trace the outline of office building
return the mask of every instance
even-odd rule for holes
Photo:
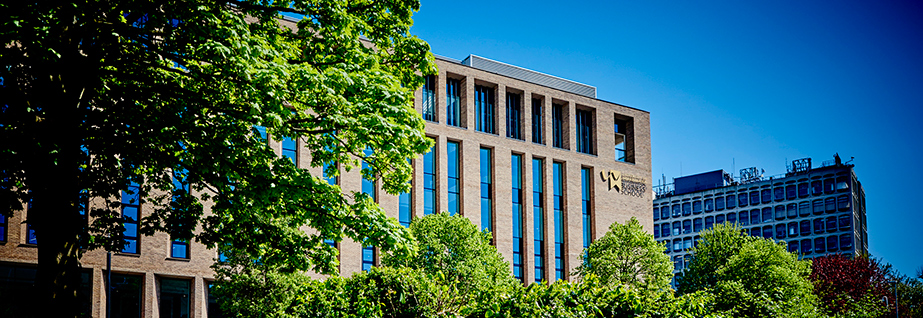
[[[396,196],[385,194],[373,180],[364,180],[357,169],[342,171],[340,177],[327,179],[340,185],[343,191],[363,191],[373,196],[389,215],[405,225],[424,215],[441,212],[463,215],[482,228],[493,232],[493,242],[509,264],[514,275],[524,283],[570,279],[569,273],[579,264],[579,256],[590,241],[605,234],[610,224],[637,217],[646,228],[653,226],[650,218],[652,197],[649,112],[596,99],[595,87],[472,55],[461,61],[437,56],[438,75],[426,77],[425,85],[415,94],[415,106],[426,122],[426,134],[436,143],[430,152],[412,161],[414,169],[412,192]],[[82,311],[93,317],[104,317],[106,297],[110,297],[114,317],[217,317],[215,302],[208,291],[214,276],[210,266],[219,255],[197,242],[174,241],[165,233],[141,237],[137,231],[138,218],[152,213],[128,192],[122,197],[128,246],[112,256],[113,290],[107,295],[105,291],[106,252],[99,250],[88,251],[81,259],[84,272],[80,295],[85,306]],[[24,221],[32,205],[26,205],[23,212],[0,222],[0,283],[6,295],[25,295],[34,280],[38,248],[41,244]],[[340,271],[344,276],[379,264],[379,249],[350,241],[334,242],[340,252]],[[269,140],[277,154],[290,157],[299,166],[321,177],[323,167],[309,167],[310,157],[301,140]]]
[[[834,160],[825,161],[818,167],[812,167],[811,158],[795,160],[784,175],[764,177],[761,170],[754,168],[742,169],[737,179],[722,170],[675,178],[673,184],[655,187],[656,197],[653,202],[654,236],[663,243],[674,264],[674,275],[680,275],[693,256],[687,251],[699,242],[699,232],[725,222],[736,223],[751,235],[785,242],[788,251],[798,253],[801,258],[805,259],[836,253],[852,255],[867,254],[868,244],[864,189],[856,176],[853,164],[843,163],[837,155]]]

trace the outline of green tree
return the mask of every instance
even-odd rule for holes
[[[784,243],[750,236],[743,233],[736,224],[723,224],[701,233],[702,239],[697,247],[693,248],[694,256],[683,276],[679,281],[678,293],[686,294],[702,291],[714,294],[713,310],[737,317],[810,317],[818,315],[817,300],[812,292],[813,286],[808,278],[811,268],[811,261],[799,261],[797,255],[786,251]]]
[[[644,231],[638,220],[633,217],[624,224],[613,223],[605,235],[592,243],[581,256],[582,264],[575,269],[574,274],[582,278],[591,274],[597,276],[602,284],[614,289],[619,286],[623,286],[644,291],[670,290],[670,281],[672,277],[672,264],[669,257],[663,253],[663,245],[657,242],[651,235]]]
[[[7,218],[29,200],[35,203],[27,218],[37,233],[39,261],[38,283],[47,316],[74,316],[81,249],[101,247],[117,251],[121,246],[120,192],[137,182],[146,205],[156,211],[142,221],[142,232],[167,231],[176,237],[194,239],[243,257],[291,271],[306,269],[332,271],[336,252],[322,243],[323,238],[364,240],[383,248],[404,246],[403,229],[362,193],[344,193],[273,153],[255,127],[263,127],[273,139],[300,138],[314,166],[335,162],[349,170],[365,159],[372,168],[361,171],[364,178],[379,178],[382,188],[391,194],[406,190],[411,170],[407,160],[430,148],[421,117],[412,108],[412,91],[422,84],[420,74],[432,74],[436,68],[426,43],[408,33],[418,0],[340,0],[273,2],[245,0],[214,2],[177,0],[167,1],[79,1],[0,2],[0,138],[0,210]],[[88,226],[79,212],[91,196],[107,202],[91,211],[94,222]],[[306,16],[296,25],[280,26],[279,11]],[[174,175],[183,175],[183,189],[173,189]],[[211,200],[212,214],[207,216],[202,205]],[[305,234],[301,226],[316,228],[316,234]],[[374,153],[368,157],[362,152],[369,147]]]
[[[440,301],[447,310],[464,313],[465,307],[476,302],[495,298],[500,294],[508,292],[521,284],[512,277],[509,263],[504,260],[495,247],[491,245],[491,234],[480,230],[464,216],[458,215],[452,216],[447,213],[436,213],[415,220],[411,223],[410,232],[416,243],[416,251],[399,250],[383,255],[382,262],[385,266],[423,270],[432,280],[439,282],[442,287],[451,290],[443,295]]]

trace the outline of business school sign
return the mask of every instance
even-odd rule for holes
[[[641,197],[646,193],[646,184],[643,178],[627,175],[623,175],[620,171],[611,170],[607,171],[603,171],[600,173],[603,180],[607,182],[610,191],[614,189],[621,194],[632,196]]]

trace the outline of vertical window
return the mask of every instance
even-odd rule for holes
[[[513,272],[514,276],[521,281],[523,278],[523,230],[523,218],[522,203],[523,199],[522,190],[522,155],[514,154],[511,157],[511,177],[512,185],[511,189],[512,221],[513,226],[512,230],[513,234]]]
[[[583,228],[583,244],[585,249],[589,247],[591,239],[592,222],[591,203],[590,199],[591,191],[592,174],[589,168],[582,168],[581,171],[582,197]]]
[[[725,215],[721,214],[715,216],[715,223],[716,225],[721,224],[725,222]]]
[[[564,107],[563,105],[553,104],[552,107],[553,136],[553,146],[559,148],[564,148],[564,134],[563,127]]]
[[[744,207],[748,205],[748,197],[746,192],[742,192],[738,194],[738,206],[740,207]]]
[[[776,201],[781,201],[785,199],[785,194],[784,187],[780,187],[773,188],[775,202]]]
[[[741,226],[745,226],[750,224],[749,212],[745,211],[740,211],[738,215],[738,222]]]
[[[448,141],[447,144],[447,184],[448,205],[447,209],[450,215],[454,215],[459,212],[460,202],[460,197],[459,193],[460,189],[460,172],[459,168],[460,164],[459,155],[459,142]]]
[[[798,253],[799,247],[799,242],[795,240],[794,240],[787,243],[788,247],[788,252],[794,253]]]
[[[207,282],[207,305],[206,309],[208,318],[221,318],[225,317],[218,303],[218,297],[214,293],[214,283],[210,282]]]
[[[693,232],[700,232],[703,228],[703,222],[702,218],[697,218],[693,220]]]
[[[190,282],[186,280],[162,278],[160,281],[159,306],[159,316],[163,318],[185,318],[189,317],[190,311]]]
[[[804,183],[799,183],[797,189],[798,187],[798,196],[801,197],[806,197],[809,195],[808,192],[808,183],[806,182],[802,182]]]
[[[789,237],[793,237],[798,235],[798,222],[791,222],[787,224],[788,231],[788,235]]]
[[[623,162],[633,162],[633,160],[629,160],[628,155],[628,140],[627,131],[628,121],[619,119],[617,115],[614,121],[615,157],[616,161]]]
[[[837,198],[837,209],[842,212],[846,212],[850,210],[850,200],[848,195],[842,195],[838,197]]]
[[[836,181],[832,178],[828,178],[824,180],[824,191],[826,194],[830,194],[834,192],[834,181]]]
[[[823,190],[822,181],[820,180],[815,180],[811,182],[811,184],[812,194],[816,196],[817,195],[821,195],[823,194]]]
[[[5,215],[0,214],[0,242],[6,242],[7,240],[7,233],[8,223]]]
[[[577,132],[577,151],[586,154],[594,154],[593,140],[593,113],[589,110],[583,110],[577,109],[575,115]]]
[[[750,229],[749,233],[751,235],[749,236],[760,237],[762,236],[762,231],[761,227],[757,227]]]
[[[690,202],[686,202],[682,204],[682,215],[684,216],[688,216],[692,214],[691,204]]]
[[[773,208],[771,207],[766,207],[761,210],[762,212],[762,221],[765,222],[771,222],[773,219]]]
[[[366,179],[364,176],[362,179],[362,184],[361,188],[362,192],[368,195],[372,200],[377,202],[376,193],[375,188],[376,188],[375,184],[375,180]],[[371,167],[367,161],[363,159],[362,166],[362,170],[371,169]],[[373,153],[372,152],[371,148],[366,148],[364,152],[366,157],[371,157]]]
[[[813,210],[812,210],[814,215],[818,215],[823,214],[824,210],[824,201],[821,199],[817,199],[819,200],[815,200],[812,202]]]
[[[786,210],[784,205],[779,205],[775,206],[775,219],[778,220],[784,220],[786,217]]]
[[[705,229],[711,229],[714,225],[714,218],[713,216],[709,216],[705,218],[704,223]]]
[[[826,250],[826,239],[824,238],[818,238],[814,239],[814,243],[815,241],[814,251],[817,253],[824,253]]]
[[[848,177],[844,176],[840,176],[836,178],[836,190],[839,192],[848,192],[849,190],[849,186]]]
[[[804,239],[806,240],[801,240],[801,253],[804,254],[811,254],[812,252],[812,240],[808,239]]]
[[[725,198],[723,197],[716,197],[715,200],[715,209],[716,211],[720,211],[725,209]]]
[[[727,209],[732,209],[736,207],[736,196],[732,194],[726,196],[726,205]]]
[[[287,137],[284,137],[281,142],[282,150],[282,155],[290,159],[292,163],[297,164],[297,144],[295,139]]]
[[[532,159],[533,197],[533,201],[534,252],[535,278],[536,282],[541,282],[544,278],[544,220],[543,189],[544,185],[543,178],[543,161],[540,159]]]
[[[406,227],[409,227],[412,219],[412,214],[413,182],[412,180],[408,182],[411,184],[410,191],[404,193],[400,193],[398,199],[399,203],[398,220],[400,224]],[[410,162],[409,158],[407,162]],[[429,154],[433,153],[432,152],[428,153]]]
[[[522,140],[521,123],[522,112],[521,99],[521,95],[507,92],[506,95],[506,113],[507,123],[506,127],[507,131],[507,137]]]
[[[660,224],[655,224],[653,229],[653,233],[655,238],[659,238],[661,237],[660,232]]]
[[[710,212],[714,210],[714,200],[712,199],[706,199],[704,202],[704,211],[706,212]]]
[[[423,184],[424,204],[424,215],[428,215],[434,213],[436,210],[436,161],[435,159],[436,145],[430,151],[424,154],[423,159],[424,172],[423,176],[424,186]]]
[[[683,241],[681,238],[677,238],[673,240],[673,252],[680,252],[682,251]]]
[[[670,208],[667,204],[660,209],[661,217],[661,219],[668,219],[670,216]]]
[[[840,249],[844,250],[848,250],[852,248],[853,240],[853,238],[851,234],[843,234],[841,235],[840,236]]]
[[[765,189],[761,190],[761,203],[765,204],[768,203],[772,202],[772,190],[767,188],[768,189]]]
[[[673,235],[676,236],[678,236],[682,234],[681,223],[680,221],[674,221],[672,224],[673,231]]]
[[[661,237],[668,237],[671,235],[670,224],[671,223],[663,223],[661,226]]]
[[[653,212],[653,219],[654,221],[658,221],[660,218],[660,207],[655,206],[652,210]]]
[[[825,210],[829,213],[834,213],[836,210],[836,199],[832,197],[830,197],[825,199]]]
[[[543,133],[543,113],[542,100],[537,98],[532,98],[532,142],[542,144],[544,144]]]
[[[760,204],[760,192],[758,191],[751,191],[749,195],[750,197],[750,201],[752,205],[756,205]]]
[[[111,273],[111,284],[112,288],[109,294],[112,316],[121,318],[134,317],[141,318],[141,312],[142,287],[143,282],[142,277]],[[106,278],[105,271],[104,273],[104,281]]]
[[[796,198],[797,197],[796,192],[796,186],[794,185],[788,185],[785,187],[786,195],[786,199],[788,200],[792,200]]]
[[[476,130],[482,132],[493,134],[496,134],[495,126],[494,105],[494,93],[492,88],[476,85],[475,88],[475,112],[476,116],[475,121]]]
[[[481,208],[481,220],[482,230],[488,231],[492,231],[492,219],[493,215],[492,194],[492,154],[491,149],[481,148],[480,151],[480,160]]]
[[[122,191],[122,220],[124,228],[122,236],[125,243],[121,251],[123,253],[128,253],[137,254],[140,252],[139,247],[139,234],[138,230],[139,222],[140,200],[140,187],[133,182],[126,191]]]
[[[839,218],[839,230],[842,231],[847,231],[851,230],[852,215],[846,214],[848,215],[841,215]]]
[[[30,199],[27,204],[26,231],[26,244],[30,244],[37,245],[37,238],[36,234],[35,229],[31,222],[28,222],[29,215],[38,212],[36,209],[33,213],[34,206],[33,208],[33,201],[34,200]]]
[[[799,222],[800,226],[800,231],[802,236],[806,236],[811,234],[811,221],[809,220],[803,220]]]
[[[564,177],[563,164],[559,162],[553,162],[553,199],[555,238],[555,277],[559,280],[564,279],[564,264],[563,260],[564,240],[563,232],[564,230],[564,208],[563,187]]]
[[[687,219],[682,221],[682,234],[688,234],[692,233],[692,221]]]
[[[794,203],[786,205],[786,213],[788,218],[795,218],[798,216],[797,209],[797,204]]]
[[[368,271],[375,266],[376,251],[374,246],[365,246],[362,250],[362,262],[361,267],[362,271]]]
[[[436,112],[436,96],[435,91],[436,81],[436,77],[432,75],[424,76],[424,84],[422,90],[422,116],[424,120],[436,122],[437,121]]]
[[[446,107],[447,117],[447,124],[451,126],[460,126],[460,93],[459,89],[460,85],[460,81],[456,79],[447,78],[446,83],[446,93],[447,103]]]
[[[673,205],[672,206],[672,216],[675,217],[681,217],[680,206],[679,204],[675,204]]]

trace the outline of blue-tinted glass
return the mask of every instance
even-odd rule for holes
[[[521,132],[521,95],[510,93],[508,92],[506,96],[507,98],[506,109],[507,127],[507,137],[518,139],[522,139]]]
[[[369,195],[373,199],[371,200],[376,200],[375,184],[374,180],[370,180],[363,177],[362,182],[362,192]],[[367,169],[371,169],[371,167],[366,161],[362,161],[362,168],[363,170]],[[368,148],[364,151],[366,156],[372,156],[372,150]]]
[[[581,171],[582,201],[583,223],[583,240],[584,248],[588,248],[591,240],[591,227],[592,223],[590,201],[590,188],[592,179],[590,169],[586,168],[582,168]]]
[[[122,191],[122,204],[132,204],[136,205],[140,204],[140,190],[139,186],[132,184],[134,185],[130,185],[126,191]]]
[[[448,185],[447,189],[448,199],[448,212],[453,215],[459,212],[459,163],[458,149],[459,145],[457,142],[448,141],[447,144],[447,179]]]
[[[139,220],[138,217],[138,208],[135,206],[124,206],[122,210],[124,220],[130,222],[136,222]]]
[[[430,121],[437,121],[436,114],[435,89],[436,83],[435,85],[436,80],[435,76],[429,75],[424,77],[424,85],[422,89],[422,115],[423,119]]]
[[[188,171],[187,169],[180,169],[182,170],[174,171],[172,180],[174,189],[183,189],[188,191],[187,186],[186,188]]]
[[[171,251],[171,257],[176,258],[188,258],[187,250],[187,246],[188,247],[186,243],[181,241],[174,241],[172,242]]]
[[[543,119],[542,101],[541,99],[532,99],[532,142],[544,144],[543,134],[543,124],[542,117]]]
[[[262,126],[255,126],[254,128],[256,129],[260,137],[261,138],[265,140],[267,137],[266,128]]]
[[[576,140],[577,144],[577,151],[582,153],[593,154],[592,117],[592,112],[585,110],[577,110],[575,114],[576,128],[576,132],[577,136]]]
[[[27,223],[27,244],[37,244],[37,237],[35,231],[35,230],[32,226],[32,225]]]
[[[425,154],[423,162],[424,168],[424,215],[428,215],[434,213],[436,210],[435,203],[436,189],[436,177],[435,173],[436,169],[435,154],[435,147]]]
[[[332,173],[327,174],[327,168],[334,164],[324,162],[323,167],[323,176],[326,181],[331,185],[335,185],[338,184],[338,178]]]
[[[562,105],[552,105],[553,139],[553,147],[563,148],[563,139],[564,141],[563,133],[563,114],[564,110]]]
[[[368,271],[373,267],[375,263],[375,252],[374,247],[364,247],[362,251],[362,271]]]
[[[138,225],[134,223],[125,223],[123,224],[124,228],[123,235],[127,237],[137,237],[138,235]]]
[[[492,154],[490,149],[484,148],[480,148],[480,158],[481,194],[481,221],[483,230],[492,231],[492,188]]]
[[[6,218],[4,215],[0,215],[0,242],[4,242],[7,240],[7,236],[6,232],[7,226]]]
[[[555,245],[555,271],[557,279],[564,279],[563,248],[564,240],[563,235],[564,223],[563,180],[563,164],[559,162],[554,162],[552,172],[554,205],[553,210]]]
[[[484,86],[476,85],[475,88],[475,122],[476,130],[479,131],[494,134],[496,133],[494,125],[495,118],[494,117],[494,94],[493,89]]]
[[[522,156],[515,154],[511,156],[511,175],[512,185],[511,190],[513,227],[514,257],[514,273],[518,272],[519,274],[513,276],[521,280],[522,278],[522,270],[523,256],[521,252],[522,248],[523,217],[522,212]]]
[[[543,180],[543,163],[541,159],[532,159],[533,196],[533,220],[535,272],[535,278],[536,282],[541,282],[544,278],[543,272],[544,264],[544,232],[543,189],[544,185]]]
[[[411,208],[411,193],[401,193],[399,196],[399,223],[405,226],[405,227],[409,227],[411,220],[412,211]]]
[[[324,239],[324,243],[334,248],[337,248],[337,242],[331,239]]]
[[[460,102],[459,81],[455,79],[447,78],[446,82],[447,116],[447,124],[453,126],[460,126]]]
[[[297,163],[296,156],[297,153],[296,142],[294,139],[288,137],[284,137],[281,143],[282,147],[282,155],[290,159],[293,163]]]
[[[126,239],[124,240],[125,244],[122,250],[123,253],[130,253],[137,254],[138,252],[137,240],[135,239]]]

